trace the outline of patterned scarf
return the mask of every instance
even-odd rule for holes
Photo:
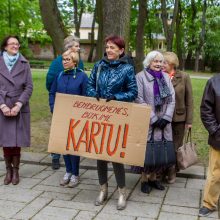
[[[17,60],[19,56],[19,53],[17,53],[17,54],[13,56],[9,55],[5,50],[3,53],[3,58],[6,65],[9,71],[10,72]]]
[[[171,102],[172,101],[172,97],[170,91],[170,90],[163,76],[163,75],[162,71],[155,71],[148,68],[147,67],[147,72],[153,76],[155,80],[154,81],[153,89],[154,97],[154,103],[156,111],[161,111],[161,108],[163,104],[167,104]]]

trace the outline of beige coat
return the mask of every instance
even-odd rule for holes
[[[192,124],[193,118],[193,97],[191,81],[189,75],[183,72],[179,71],[177,71],[172,80],[172,82],[175,92],[175,108],[173,116],[173,122],[184,122],[187,124]]]

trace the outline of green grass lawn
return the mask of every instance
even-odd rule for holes
[[[34,87],[33,94],[31,100],[31,114],[32,142],[32,146],[29,151],[40,152],[46,152],[47,150],[48,139],[49,135],[51,118],[51,114],[49,110],[48,99],[48,92],[45,87],[46,70],[33,70],[33,77]],[[208,148],[207,141],[208,133],[204,128],[200,119],[200,105],[201,99],[205,85],[207,80],[201,79],[192,79],[193,90],[194,102],[194,119],[192,132],[193,140],[196,142],[201,164],[202,163],[207,163],[208,159]]]

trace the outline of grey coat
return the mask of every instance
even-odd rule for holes
[[[29,100],[31,96],[33,88],[32,79],[29,63],[27,61],[21,54],[10,72],[6,66],[4,60],[2,56],[0,56],[0,104],[6,104],[10,108],[12,108],[16,102],[20,101],[23,105],[20,112],[17,116],[10,117],[4,116],[0,109],[0,129],[1,127],[0,136],[0,147],[26,147],[30,146],[30,115]]]
[[[170,90],[171,96],[172,96],[172,100],[169,104],[164,104],[161,111],[157,112],[155,111],[154,102],[153,88],[154,82],[154,77],[151,75],[145,70],[143,70],[136,75],[136,77],[138,88],[138,96],[136,100],[134,101],[137,103],[150,105],[152,109],[150,119],[150,124],[148,136],[148,140],[150,140],[152,131],[152,124],[157,121],[159,117],[167,120],[171,122],[172,122],[172,119],[175,106],[175,92],[173,86],[169,77],[167,73],[163,75],[165,79]],[[164,135],[165,139],[172,141],[172,130],[171,123],[170,123],[165,127],[164,131]],[[154,133],[154,140],[161,140],[161,136],[162,134],[161,129],[157,128],[155,128]]]

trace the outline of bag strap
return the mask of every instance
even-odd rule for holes
[[[185,135],[184,139],[184,143],[187,143],[188,141],[192,142],[191,128],[187,129],[185,131],[184,137]]]
[[[98,92],[98,81],[101,70],[102,66],[103,65],[99,64],[96,76],[96,92]]]

